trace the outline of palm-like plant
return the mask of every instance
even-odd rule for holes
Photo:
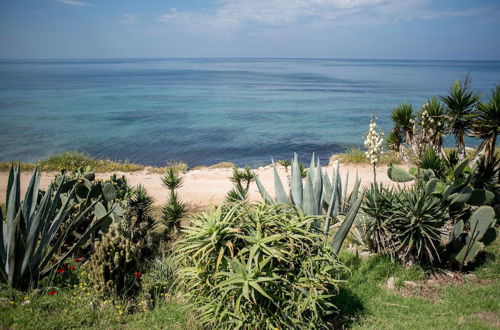
[[[474,109],[480,100],[480,94],[469,91],[467,80],[464,82],[455,81],[451,88],[448,96],[441,96],[440,98],[446,106],[446,118],[448,121],[448,125],[450,132],[454,134],[456,138],[456,143],[459,156],[462,160],[466,156],[464,139],[466,132],[471,125],[473,116],[472,113]]]
[[[395,132],[399,132],[401,140],[404,139],[407,145],[411,145],[412,141],[413,133],[413,128],[415,116],[412,105],[406,102],[404,102],[392,110],[391,118],[395,124],[394,128]]]
[[[497,136],[500,130],[500,86],[497,86],[487,103],[479,103],[474,114],[475,115],[471,125],[471,136],[484,139],[477,151],[484,150],[484,154],[487,161],[491,160],[495,148]]]
[[[426,103],[425,111],[426,110],[429,117],[432,120],[431,125],[432,132],[431,141],[435,151],[442,154],[442,148],[443,138],[446,132],[446,109],[440,101],[437,98],[433,97]]]
[[[182,178],[175,169],[169,168],[166,173],[162,178],[163,184],[170,192],[168,201],[163,207],[162,214],[163,212],[163,219],[167,225],[171,229],[175,229],[179,234],[180,230],[180,221],[185,215],[187,211],[187,205],[180,200],[176,191],[176,190],[182,186]]]

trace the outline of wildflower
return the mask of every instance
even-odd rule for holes
[[[139,278],[143,275],[139,272],[135,272],[134,275],[135,277]]]
[[[52,295],[51,296],[56,294],[56,291],[52,290],[53,291],[49,291],[48,294],[48,295]]]
[[[74,271],[75,270],[75,266],[72,266],[72,264],[69,268],[70,271]]]
[[[57,273],[62,274],[66,271],[65,270],[64,268],[58,268],[57,271]]]
[[[77,257],[76,259],[75,257],[75,261],[78,263],[82,261],[83,259],[83,257]]]

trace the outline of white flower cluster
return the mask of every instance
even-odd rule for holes
[[[366,156],[369,160],[371,164],[375,166],[378,162],[383,151],[383,131],[377,131],[376,117],[374,115],[370,122],[369,129],[365,136],[364,146],[365,146],[367,150],[365,153]]]

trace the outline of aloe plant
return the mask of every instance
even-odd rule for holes
[[[76,191],[75,186],[66,198],[61,195],[62,183],[55,190],[55,184],[51,183],[47,190],[41,195],[39,189],[40,171],[36,168],[32,176],[25,195],[24,202],[20,199],[21,190],[19,166],[11,166],[7,185],[6,204],[6,212],[5,216],[0,212],[0,260],[0,281],[14,288],[23,290],[28,288],[30,284],[36,284],[39,279],[45,277],[58,267],[97,229],[110,213],[105,214],[96,220],[81,237],[79,241],[56,262],[49,267],[48,264],[60,247],[67,235],[73,232],[84,218],[94,207],[98,201],[95,201],[62,229],[62,224],[68,220],[68,212],[73,205],[71,201]],[[64,182],[64,174],[61,181]]]
[[[269,204],[280,203],[291,204],[301,208],[307,215],[325,215],[324,234],[328,235],[333,221],[338,220],[339,215],[346,216],[334,238],[333,243],[337,254],[341,245],[353,224],[360,207],[363,198],[363,194],[359,192],[360,181],[357,176],[353,189],[348,195],[347,190],[349,176],[347,175],[343,185],[339,171],[339,165],[334,167],[331,180],[326,172],[322,171],[319,159],[315,160],[314,153],[306,177],[303,181],[297,154],[295,154],[291,163],[291,173],[289,185],[289,194],[286,193],[284,186],[278,174],[276,166],[274,168],[274,184],[276,196],[275,199],[268,193],[260,180],[255,175],[255,180],[260,193],[264,200]]]

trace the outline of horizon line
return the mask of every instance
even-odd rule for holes
[[[30,58],[26,57],[20,58],[6,58],[0,57],[0,61],[46,61],[69,60],[164,60],[187,59],[266,59],[297,60],[370,60],[393,61],[452,61],[459,62],[464,61],[473,62],[499,62],[500,59],[432,59],[402,58],[375,58],[351,57],[353,58],[345,57],[214,57],[203,57],[187,56],[181,57],[178,56],[174,57],[48,57]]]

